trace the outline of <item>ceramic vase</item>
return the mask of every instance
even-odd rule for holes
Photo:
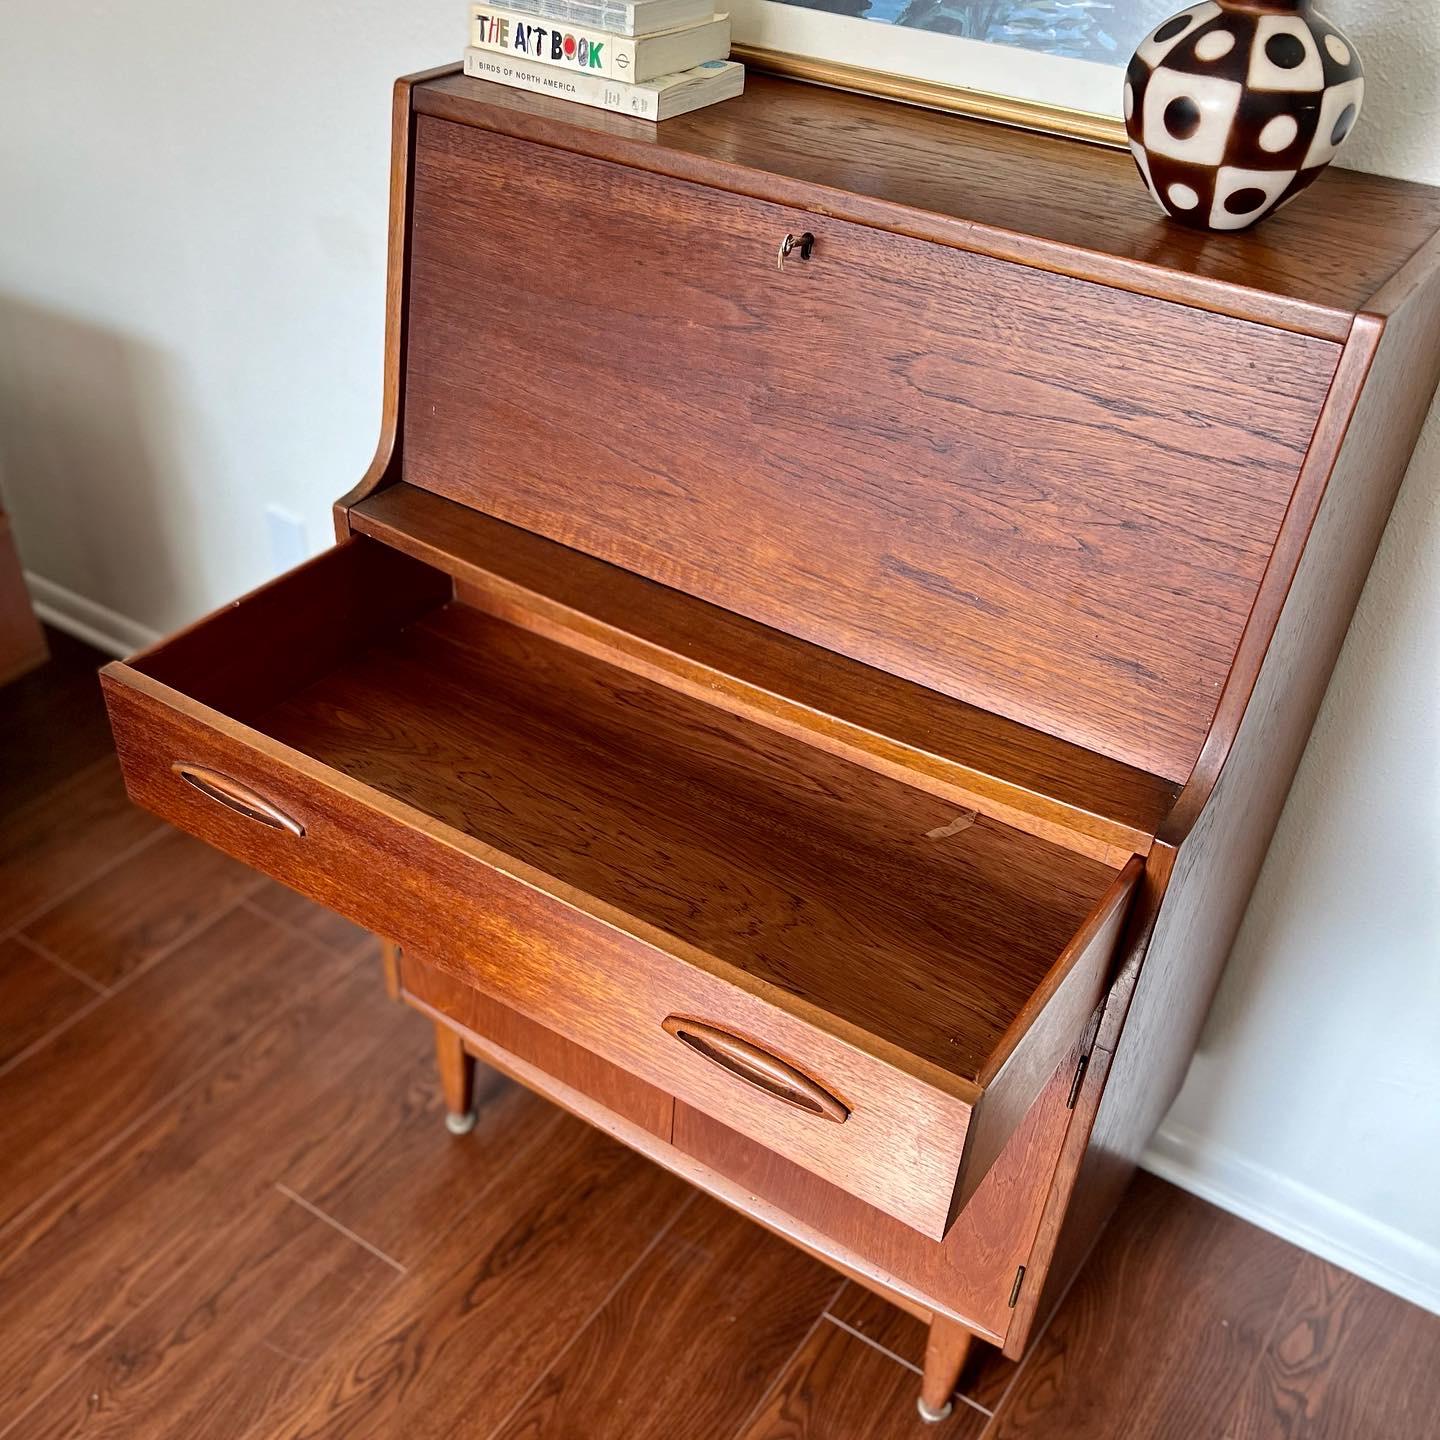
[[[1185,224],[1214,231],[1238,231],[1256,223],[1312,183],[1333,158],[1358,119],[1365,89],[1361,64],[1353,44],[1304,0],[1206,0],[1166,20],[1141,43],[1129,66],[1124,86],[1124,111],[1133,155],[1146,184],[1165,213]]]

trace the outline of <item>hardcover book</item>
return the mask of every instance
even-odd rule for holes
[[[585,105],[657,122],[743,93],[744,66],[734,61],[710,61],[683,73],[662,76],[643,83],[628,83],[527,60],[520,57],[469,47],[464,55],[464,74],[540,94],[548,94]]]
[[[529,15],[542,22],[551,21],[624,36],[649,35],[711,19],[715,9],[714,0],[507,0],[506,8]],[[492,8],[479,4],[472,6],[472,22],[475,12]]]
[[[697,24],[648,35],[631,37],[538,19],[524,12],[477,5],[472,8],[471,44],[477,48],[586,73],[636,83],[689,70],[705,61],[726,59],[730,46],[730,24],[728,15],[719,15]]]

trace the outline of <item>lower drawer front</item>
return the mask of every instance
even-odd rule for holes
[[[402,952],[399,963],[401,992],[408,1003],[462,1031],[472,1033],[663,1140],[671,1140],[675,1103],[670,1095],[525,1016],[457,977]]]
[[[957,1319],[1014,1355],[1025,1340],[1025,1333],[1011,1334],[1018,1283],[1041,1284],[1049,1252],[1037,1253],[1037,1240],[1071,1118],[1069,1096],[1079,1048],[1058,1068],[939,1245],[816,1178],[718,1120],[679,1102],[674,1109],[673,1149],[741,1188],[742,1193],[797,1222],[799,1239],[819,1240],[820,1250]],[[1034,1311],[1026,1307],[1021,1329],[1034,1321]]]
[[[124,666],[109,668],[103,680],[127,784],[133,799],[180,827],[364,926],[388,937],[665,1092],[674,1095],[933,1239],[948,1229],[971,1106],[964,1100],[823,1030],[724,977],[654,947],[497,868],[483,848],[421,814]],[[217,799],[213,779],[250,793],[240,812]],[[835,1103],[837,1115],[811,1105],[811,1091]]]
[[[1080,1049],[1066,1057],[950,1230],[939,1244],[697,1110],[668,1095],[409,952],[398,957],[401,997],[420,1012],[475,1038],[472,1048],[482,1061],[497,1066],[697,1185],[834,1263],[954,1318],[1013,1354],[1021,1349],[1036,1312],[1027,1306],[1014,1333],[1017,1270],[1023,1266],[1025,1284],[1040,1285],[1050,1251],[1036,1251],[1037,1236],[1073,1111],[1068,1101]],[[611,1122],[615,1117],[649,1133],[651,1144]]]

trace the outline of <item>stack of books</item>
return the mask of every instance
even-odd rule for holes
[[[729,59],[730,24],[728,15],[713,13],[713,0],[505,0],[502,8],[479,3],[471,6],[471,43],[465,54],[465,74],[528,91],[549,94],[590,106],[658,121],[734,97],[743,92],[744,66]]]

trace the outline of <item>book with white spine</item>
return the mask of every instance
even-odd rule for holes
[[[473,5],[471,43],[473,47],[635,84],[688,70],[706,61],[724,59],[729,55],[731,29],[728,15],[721,14],[700,23],[649,35],[630,37],[549,21],[512,9]]]
[[[688,71],[634,84],[535,63],[520,57],[469,47],[464,54],[465,75],[536,93],[551,95],[588,106],[653,121],[665,120],[743,93],[744,66],[734,61],[709,61]]]
[[[647,35],[688,25],[711,18],[715,10],[714,0],[507,0],[506,8],[530,15],[540,20],[548,20],[629,37]],[[475,10],[487,8],[476,4],[472,9],[472,21]]]

